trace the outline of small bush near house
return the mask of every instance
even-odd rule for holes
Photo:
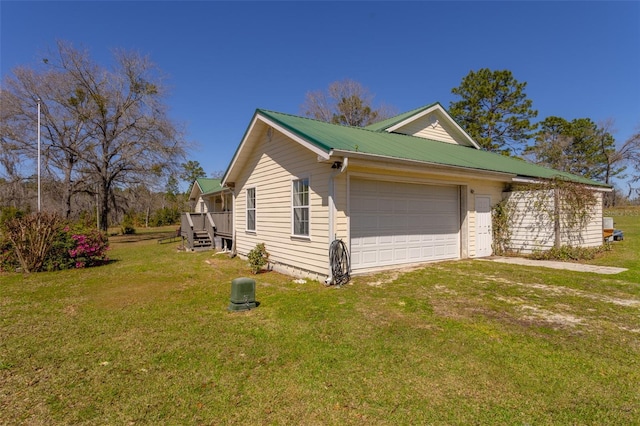
[[[265,243],[260,243],[255,246],[255,248],[248,253],[248,259],[252,272],[255,274],[259,273],[262,268],[268,263],[269,255],[265,248]]]
[[[581,261],[594,259],[606,251],[611,249],[609,242],[603,245],[596,247],[584,247],[562,246],[558,248],[554,247],[547,251],[535,250],[529,257],[535,260],[546,260],[569,261]]]

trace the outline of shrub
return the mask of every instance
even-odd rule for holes
[[[20,265],[12,245],[10,241],[2,236],[0,239],[0,272],[7,271],[15,271]]]
[[[6,222],[12,219],[24,217],[28,213],[15,207],[10,207],[8,206],[0,208],[0,228],[2,228]]]
[[[108,244],[108,240],[105,234],[93,228],[88,227],[82,224],[76,224],[69,226],[65,226],[59,233],[45,264],[45,269],[50,270],[54,270],[78,268],[82,268],[101,265],[108,261],[107,252],[109,248]]]
[[[134,225],[134,221],[132,215],[128,214],[126,214],[123,219],[122,223],[121,224],[121,231],[123,235],[131,235],[135,234],[136,231]]]
[[[150,218],[149,225],[155,227],[175,224],[179,222],[181,213],[179,209],[175,208],[170,208],[166,207],[160,209],[153,213],[152,217]]]
[[[74,263],[74,268],[81,268],[95,266],[102,264],[108,260],[106,253],[108,249],[108,241],[105,234],[95,229],[90,229],[80,233],[72,233],[71,238],[75,243],[75,247],[68,252],[71,259]]]
[[[8,231],[6,223],[13,219],[18,219],[26,215],[27,213],[14,207],[2,207],[0,210],[0,272],[5,271],[15,271],[20,265],[20,263],[13,248],[13,244],[8,237]]]
[[[9,241],[17,259],[24,272],[36,272],[42,270],[44,264],[58,233],[64,222],[58,215],[50,213],[37,213],[21,217],[16,217],[5,222],[3,232],[7,239]]]
[[[547,260],[570,261],[575,261],[592,260],[602,253],[611,249],[610,244],[604,244],[606,245],[595,247],[578,247],[568,246],[554,247],[546,251],[536,250],[528,257],[535,260]]]
[[[259,273],[263,266],[267,264],[268,262],[269,255],[265,248],[265,243],[258,243],[248,254],[248,259],[252,272],[255,274]]]
[[[94,229],[88,228],[82,224],[69,225],[62,218],[55,214],[45,213],[39,213],[20,217],[16,217],[5,222],[2,232],[3,237],[0,241],[0,269],[5,270],[14,270],[19,266],[25,272],[36,272],[44,270],[54,270],[86,267],[104,263],[107,259],[108,242],[104,234]]]

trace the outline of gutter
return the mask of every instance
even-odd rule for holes
[[[358,159],[362,159],[370,161],[373,160],[381,161],[387,163],[392,163],[404,165],[409,164],[419,166],[429,166],[435,169],[441,169],[455,171],[461,171],[469,173],[471,171],[481,171],[487,174],[512,178],[518,175],[508,172],[504,172],[480,168],[476,168],[465,166],[458,166],[440,163],[426,161],[406,159],[376,154],[364,153],[349,151],[332,149],[329,153],[330,156],[343,156]]]
[[[602,192],[613,192],[613,186],[608,186],[604,184],[601,186],[590,185],[586,183],[582,182],[574,181],[569,181],[576,184],[583,185],[590,190]],[[512,179],[512,181],[517,183],[538,184],[544,181],[538,178],[533,178],[523,177],[517,176]]]

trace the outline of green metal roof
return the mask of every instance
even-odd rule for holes
[[[221,180],[219,179],[203,178],[195,179],[201,190],[203,195],[211,193],[222,191]]]
[[[292,115],[259,109],[256,112],[280,125],[328,154],[332,151],[344,151],[348,157],[348,152],[388,158],[491,172],[505,173],[528,178],[554,178],[559,177],[585,184],[607,187],[605,184],[578,176],[536,165],[521,159],[516,158],[468,147],[411,136],[399,134],[375,131],[369,128],[348,127]],[[415,109],[407,114],[411,115],[416,113]]]
[[[420,113],[438,104],[437,102],[435,103],[421,107],[415,109],[398,115],[379,122],[374,123],[369,125],[365,127],[365,129],[375,131],[382,131],[395,125],[407,119],[408,118]]]

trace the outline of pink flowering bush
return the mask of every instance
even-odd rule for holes
[[[88,232],[80,234],[74,234],[70,237],[75,241],[75,246],[69,250],[69,256],[74,262],[75,268],[81,268],[103,264],[108,260],[106,253],[108,249],[108,243],[103,233],[91,228]]]
[[[93,228],[86,227],[81,224],[65,225],[58,233],[52,249],[45,263],[45,269],[52,270],[82,268],[101,265],[108,261],[107,252],[109,248],[108,241],[105,234]]]
[[[0,271],[10,271],[21,270],[25,272],[36,272],[88,267],[100,265],[108,261],[106,253],[109,248],[107,238],[105,234],[82,222],[71,224],[54,213],[33,213],[22,215],[14,215],[9,218],[0,220]]]

